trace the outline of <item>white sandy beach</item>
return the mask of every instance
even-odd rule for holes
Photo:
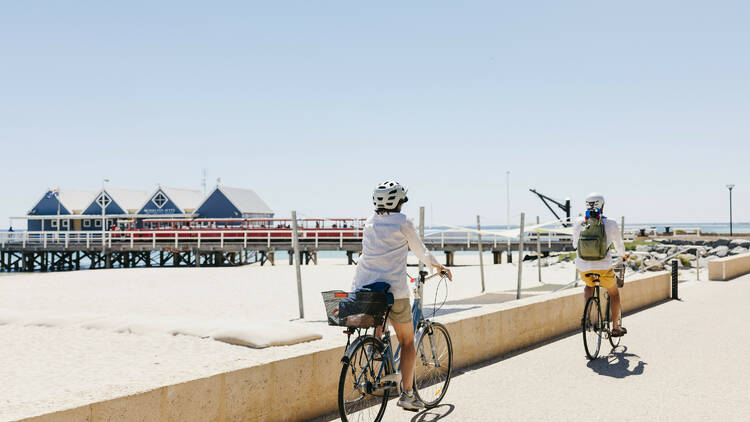
[[[171,384],[343,344],[346,340],[339,327],[328,327],[320,291],[335,289],[349,290],[354,268],[341,259],[320,259],[320,265],[302,266],[305,319],[299,320],[294,266],[289,265],[212,268],[154,268],[99,270],[53,273],[13,274],[0,277],[0,344],[4,357],[0,367],[0,420],[11,420],[78,406]],[[455,301],[479,295],[481,291],[479,271],[475,255],[457,255],[453,282],[448,285],[448,301]],[[486,292],[512,291],[516,287],[517,266],[513,264],[485,266]],[[543,268],[543,278],[548,284],[562,285],[572,281],[575,275],[572,262]],[[528,261],[524,266],[523,288],[529,293],[541,294],[554,288],[538,282],[536,264]],[[229,344],[213,339],[222,334],[235,336],[255,344],[292,343],[312,337],[322,339],[285,346],[254,348]],[[438,288],[438,303],[445,297],[445,284],[431,283],[426,287],[425,308],[428,313]],[[445,305],[441,312],[457,312],[480,305],[455,303]],[[416,275],[417,267],[409,267],[409,274]],[[484,254],[485,263],[491,262],[491,254]]]

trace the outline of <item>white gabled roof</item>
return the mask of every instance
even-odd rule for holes
[[[195,210],[204,201],[204,197],[201,191],[197,190],[168,187],[161,187],[161,189],[181,210],[190,209]]]
[[[274,212],[252,189],[235,188],[222,186],[218,186],[217,189],[221,191],[227,198],[231,202],[239,209],[241,213],[259,213],[270,214]]]
[[[59,199],[61,204],[72,213],[81,213],[87,208],[97,195],[97,192],[92,190],[59,189]]]
[[[118,205],[127,213],[131,210],[139,211],[141,206],[145,203],[146,200],[150,199],[149,192],[144,190],[137,190],[113,188],[108,187],[104,189]],[[97,197],[100,195],[101,191],[95,196]]]
[[[58,189],[58,195],[60,204],[66,208],[71,214],[83,212],[90,204],[98,194],[98,192],[90,190]],[[31,211],[51,192],[55,190],[49,188],[34,204],[32,208],[27,213],[27,215],[31,215]]]

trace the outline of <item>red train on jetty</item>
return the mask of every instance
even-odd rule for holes
[[[180,238],[191,237],[189,233],[200,232],[202,236],[209,237],[223,233],[223,238],[239,237],[258,238],[277,237],[287,238],[291,236],[292,226],[292,219],[253,219],[231,218],[218,219],[202,218],[152,218],[137,221],[125,220],[118,221],[119,230],[133,232],[135,237],[174,237],[176,233]],[[338,218],[324,219],[298,219],[298,228],[301,238],[307,238],[313,237],[322,238],[361,237],[366,219]]]

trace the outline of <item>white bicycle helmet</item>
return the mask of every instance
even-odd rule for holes
[[[605,202],[604,196],[596,192],[592,192],[586,197],[585,201],[588,209],[596,208],[600,209],[604,206]]]
[[[376,210],[379,209],[391,210],[395,209],[401,201],[406,202],[408,199],[406,195],[407,193],[407,188],[395,181],[389,180],[378,184],[374,190],[372,197],[374,206]]]

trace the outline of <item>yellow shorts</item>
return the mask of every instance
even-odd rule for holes
[[[614,270],[610,269],[611,270],[596,270],[586,271],[580,272],[581,280],[585,282],[588,287],[594,287],[594,276],[586,277],[585,273],[586,274],[593,273],[599,275],[599,285],[607,289],[616,288],[616,279],[615,275]]]
[[[395,299],[390,311],[388,317],[392,322],[399,323],[410,323],[412,320],[411,310],[410,299],[406,298],[400,299]]]

